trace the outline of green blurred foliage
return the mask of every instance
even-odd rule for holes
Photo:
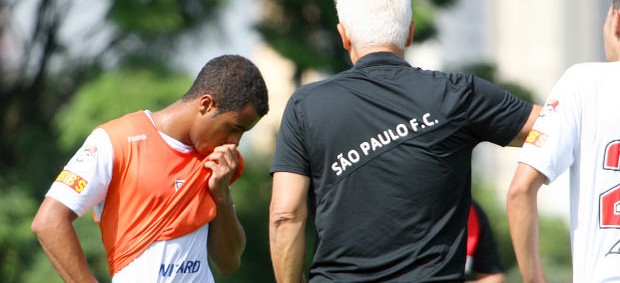
[[[115,26],[125,33],[133,33],[145,38],[160,37],[164,37],[170,35],[175,35],[204,22],[218,13],[220,7],[229,1],[223,0],[158,0],[144,1],[136,0],[126,1],[113,1],[113,4],[108,13],[108,19],[115,24]]]
[[[23,270],[32,263],[31,254],[36,250],[35,237],[30,228],[30,220],[36,208],[35,201],[28,197],[27,193],[16,190],[12,190],[2,194],[0,198],[0,264],[0,281],[5,282],[21,282],[20,279]]]
[[[173,72],[166,70],[164,66],[147,67],[135,65],[113,72],[105,73],[84,85],[76,94],[73,100],[63,109],[59,112],[54,123],[60,135],[60,145],[63,150],[69,150],[76,149],[86,136],[97,126],[104,122],[138,110],[149,110],[156,111],[179,99],[191,86],[192,80],[187,75]]]
[[[92,5],[98,9],[108,9],[101,18],[96,16],[78,22],[73,12],[83,7],[78,1],[58,0],[0,0],[0,24],[1,34],[5,34],[19,51],[6,53],[17,57],[10,60],[0,68],[0,171],[9,182],[20,182],[26,178],[23,172],[37,169],[36,175],[41,177],[22,182],[27,190],[39,194],[41,180],[50,180],[50,166],[40,166],[40,159],[47,160],[44,164],[56,165],[60,157],[57,153],[55,143],[58,136],[51,124],[60,108],[70,101],[83,84],[95,78],[104,71],[118,69],[138,57],[155,60],[169,60],[169,55],[177,51],[179,39],[194,38],[200,40],[197,30],[219,22],[220,8],[230,0],[158,0],[148,1],[138,0],[108,1],[103,5]],[[87,11],[89,16],[99,14],[92,11]],[[66,30],[72,30],[71,34],[67,37]],[[11,20],[19,16],[19,21]]]

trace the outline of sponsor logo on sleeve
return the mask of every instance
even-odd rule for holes
[[[83,148],[76,156],[76,160],[77,162],[81,163],[87,160],[95,159],[98,150],[96,146],[87,144]]]
[[[557,108],[559,104],[559,100],[552,98],[551,98],[547,100],[541,111],[539,115],[539,117],[544,117],[546,116],[554,113],[557,112]]]
[[[542,147],[543,146],[547,139],[547,135],[546,134],[536,130],[531,130],[526,138],[525,143],[531,144],[538,147]]]
[[[68,170],[63,170],[57,177],[55,181],[56,182],[62,183],[68,186],[78,193],[78,194],[82,192],[88,183],[88,181],[87,181],[78,175]]]

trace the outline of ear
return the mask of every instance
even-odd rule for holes
[[[348,36],[347,37],[345,26],[340,23],[337,24],[337,29],[340,35],[342,42],[343,47],[345,50],[350,51],[351,49],[351,42]]]
[[[407,40],[405,46],[407,47],[411,45],[412,44],[415,28],[415,22],[412,20],[409,27],[409,31]]]
[[[198,101],[199,103],[199,110],[201,114],[217,111],[217,107],[212,95],[208,94],[199,97]]]
[[[409,35],[407,37],[407,44],[406,42],[405,46],[410,46],[413,41],[413,34],[415,30],[415,23],[412,19],[411,22],[409,25]]]

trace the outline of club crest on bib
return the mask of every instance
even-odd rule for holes
[[[185,182],[185,180],[175,180],[174,183],[175,191],[178,191],[182,186]]]

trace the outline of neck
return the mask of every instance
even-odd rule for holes
[[[358,48],[352,47],[349,53],[352,63],[354,64],[361,58],[366,55],[371,53],[382,52],[389,52],[393,53],[402,58],[404,58],[404,50],[393,45],[387,45],[383,46],[376,46],[365,48]]]
[[[191,117],[188,117],[189,110],[187,111],[189,105],[180,100],[162,109],[152,113],[153,119],[158,130],[159,131],[185,144],[191,144],[188,135],[189,129],[187,128],[188,122]]]

